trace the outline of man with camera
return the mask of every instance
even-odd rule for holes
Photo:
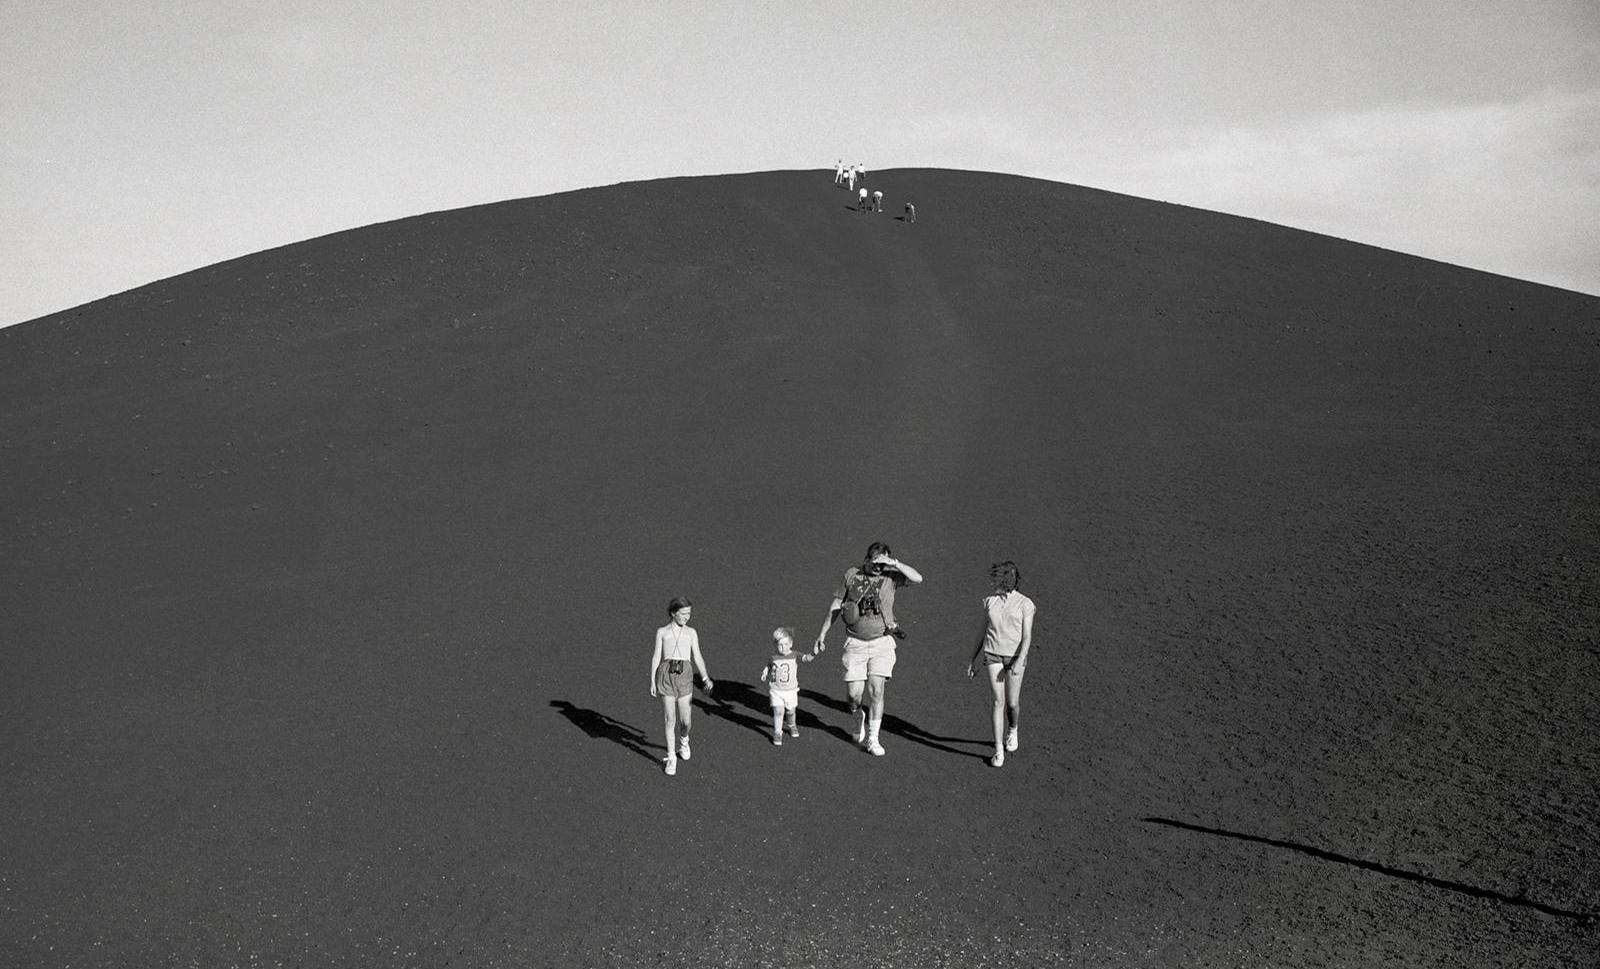
[[[884,704],[884,690],[895,666],[897,641],[905,635],[895,620],[893,610],[895,588],[920,582],[924,579],[917,570],[892,557],[888,544],[876,541],[869,546],[863,564],[847,570],[833,597],[829,611],[812,651],[814,656],[826,650],[826,636],[836,618],[843,617],[847,634],[843,649],[842,664],[851,713],[856,719],[855,740],[876,757],[886,753],[879,740]]]

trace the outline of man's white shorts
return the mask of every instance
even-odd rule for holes
[[[798,702],[799,698],[798,689],[793,690],[770,690],[769,694],[771,706],[774,711],[796,712],[798,708]]]
[[[842,662],[844,669],[844,683],[861,682],[872,676],[891,677],[896,659],[896,639],[888,634],[871,640],[860,640],[853,637],[846,638],[842,655]]]

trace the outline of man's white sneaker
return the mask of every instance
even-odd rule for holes
[[[1006,731],[1004,747],[1007,752],[1015,752],[1018,748],[1018,727],[1011,727]]]
[[[677,768],[677,760],[672,758],[666,758],[664,765],[664,773],[669,776],[675,775]]]
[[[989,761],[989,766],[997,768],[1003,766],[1005,759],[1004,751],[997,750]]]
[[[691,759],[691,751],[689,737],[684,737],[679,741],[678,752],[679,758],[686,761]]]
[[[884,756],[886,752],[882,745],[875,740],[868,743],[865,749],[874,756]]]

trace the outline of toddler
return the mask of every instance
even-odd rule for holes
[[[761,673],[760,678],[768,687],[773,716],[772,745],[782,746],[785,728],[791,737],[798,737],[799,733],[796,719],[798,704],[798,663],[811,661],[813,657],[808,654],[794,654],[793,649],[793,629],[781,626],[773,632],[776,650]]]

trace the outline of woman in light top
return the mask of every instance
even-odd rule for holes
[[[676,774],[677,759],[690,760],[691,701],[694,676],[697,672],[706,691],[711,691],[713,686],[701,654],[697,632],[688,625],[693,607],[686,597],[674,597],[667,606],[672,621],[657,630],[650,668],[650,694],[662,700],[667,752],[664,762],[665,774]]]
[[[1018,722],[1020,711],[1020,693],[1031,643],[1032,627],[1036,609],[1032,600],[1018,590],[1020,574],[1014,562],[1006,561],[992,565],[989,572],[993,592],[984,598],[985,626],[967,670],[968,677],[975,676],[980,656],[984,663],[993,697],[992,723],[995,748],[990,764],[995,767],[1003,766],[1006,752],[1018,750]]]

